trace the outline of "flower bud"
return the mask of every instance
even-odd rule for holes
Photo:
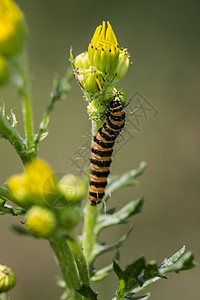
[[[14,175],[7,180],[7,185],[16,203],[25,209],[30,207],[35,204],[38,205],[47,205],[46,200],[49,204],[49,202],[54,201],[54,197],[51,196],[54,192],[56,183],[55,175],[50,167],[47,163],[40,159],[33,159],[31,162],[25,165],[25,170],[24,174]]]
[[[130,56],[127,51],[127,49],[122,49],[124,50],[120,50],[120,53],[117,66],[116,71],[115,69],[116,75],[115,80],[117,80],[123,78],[127,72],[130,64]]]
[[[104,119],[106,115],[107,110],[105,104],[101,102],[98,100],[93,100],[88,104],[87,109],[88,113],[91,119],[94,120]]]
[[[110,106],[110,102],[115,99],[115,100],[119,100],[120,104],[121,103],[123,107],[125,103],[127,98],[126,95],[125,91],[121,88],[118,87],[114,85],[110,85],[105,88],[102,94],[102,99],[103,101],[106,105],[108,107]]]
[[[56,220],[55,216],[53,212],[46,208],[41,207],[37,206],[33,206],[33,207],[29,209],[26,215],[26,221],[25,223],[31,234],[32,234],[37,237],[47,238],[48,237],[52,234],[56,226]]]
[[[62,208],[62,210],[60,212],[60,219],[62,226],[66,229],[71,229],[75,227],[77,227],[76,226],[80,220],[80,215],[78,211],[73,207],[67,206],[69,207]]]
[[[74,64],[75,62],[75,68],[85,69],[89,69],[89,63],[88,52],[86,51],[82,53],[77,56],[76,56],[75,60]]]
[[[74,70],[76,79],[80,84],[82,86],[83,90],[89,92],[87,93],[93,94],[97,92],[102,92],[103,90],[104,82],[104,78],[103,73],[94,68],[90,68],[88,69],[76,69]]]
[[[86,193],[86,185],[84,181],[80,178],[72,174],[66,174],[59,182],[57,186],[57,187],[59,190],[64,196],[67,202],[68,201],[74,203],[72,202],[77,202],[81,201],[84,197]]]
[[[15,284],[15,276],[11,269],[4,265],[0,264],[0,293],[3,293],[9,291]]]
[[[7,63],[5,58],[1,55],[0,56],[0,85],[3,85],[7,80],[9,76],[9,71]]]
[[[18,52],[22,50],[24,40],[27,35],[27,31],[24,16],[22,12],[13,0],[1,0],[0,3],[0,21],[1,19],[0,26],[0,54],[1,54],[6,57],[9,57],[14,55]]]

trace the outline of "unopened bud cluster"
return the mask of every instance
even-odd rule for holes
[[[83,52],[76,57],[72,63],[74,71],[74,75],[81,87],[85,95],[86,100],[89,102],[88,111],[91,119],[96,120],[104,118],[111,102],[116,96],[123,106],[126,100],[126,94],[123,90],[118,88],[115,84],[116,81],[124,77],[128,70],[130,63],[130,56],[127,51],[127,49],[120,48],[112,28],[109,22],[107,22],[107,28],[104,20],[103,23],[97,27],[88,47],[88,51]]]
[[[8,179],[7,185],[12,196],[12,200],[18,205],[26,210],[25,221],[26,226],[29,232],[36,237],[48,238],[60,230],[63,234],[64,230],[69,230],[77,225],[80,220],[80,214],[77,208],[78,204],[85,196],[87,188],[87,183],[82,179],[71,174],[64,175],[59,182],[51,168],[47,163],[40,159],[33,159],[31,163],[26,164],[24,173],[15,175]]]

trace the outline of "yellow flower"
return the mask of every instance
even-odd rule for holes
[[[104,20],[102,24],[97,27],[89,45],[88,50],[89,59],[90,65],[96,68],[106,74],[109,74],[113,72],[117,66],[119,54],[119,46],[115,35],[111,26],[109,22],[107,20],[107,28],[106,30],[106,25]]]
[[[38,237],[42,237],[44,238],[50,236],[53,232],[56,226],[56,219],[54,213],[48,209],[37,206],[33,206],[33,207],[29,209],[28,213],[26,215],[26,221],[25,223],[30,232],[34,235]]]
[[[9,291],[15,284],[15,276],[11,269],[8,267],[4,265],[0,264],[0,293],[3,293]]]
[[[56,183],[55,175],[50,167],[47,163],[40,159],[35,159],[26,165],[25,166],[25,172],[22,174],[14,175],[9,178],[7,182],[7,185],[17,204],[24,208],[27,208],[34,204],[43,205],[48,204],[44,201],[48,200],[48,197],[51,197],[54,192]],[[45,194],[45,199],[44,197]]]
[[[24,38],[26,37],[27,33],[24,15],[17,5],[16,5],[14,1],[10,0],[0,0],[0,52],[3,56],[9,57],[15,54],[21,50],[23,45]]]
[[[40,159],[35,159],[30,163],[28,163],[25,167],[24,185],[25,189],[29,191],[30,194],[35,195],[43,195],[43,192],[50,193],[54,190],[55,186],[55,177],[53,172],[49,165],[47,163]]]

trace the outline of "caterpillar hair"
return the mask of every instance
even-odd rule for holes
[[[111,163],[111,158],[113,151],[113,147],[116,139],[118,135],[124,126],[125,122],[125,113],[122,106],[118,100],[113,100],[110,105],[109,114],[103,126],[99,129],[97,134],[94,138],[93,146],[91,150],[92,154],[90,161],[91,165],[90,184],[89,195],[89,201],[91,205],[95,206],[101,202],[105,193],[105,188],[107,184],[107,178],[110,172],[109,170]]]

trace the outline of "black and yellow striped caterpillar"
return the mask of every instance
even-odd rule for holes
[[[111,162],[111,156],[113,151],[113,147],[116,139],[118,135],[124,126],[125,122],[125,113],[122,106],[118,100],[113,100],[110,105],[109,114],[106,121],[103,125],[98,131],[97,135],[94,137],[94,141],[93,146],[91,150],[92,152],[92,156],[90,160],[91,166],[90,184],[89,195],[89,200],[90,204],[95,206],[100,203],[103,198],[105,190],[107,183],[107,178],[110,172],[109,169]]]

